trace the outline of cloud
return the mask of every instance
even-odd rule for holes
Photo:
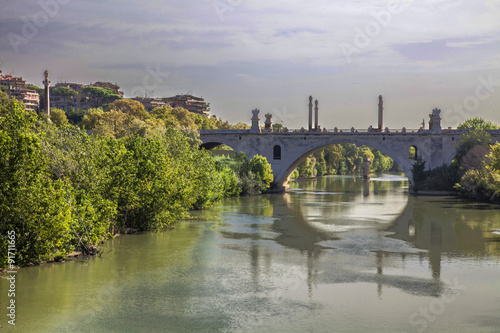
[[[397,92],[393,98],[426,94],[425,98],[416,99],[406,113],[428,107],[427,100],[440,100],[445,85],[437,85],[428,91],[426,78],[438,75],[440,82],[445,82],[447,103],[463,99],[452,94],[467,94],[479,74],[498,71],[500,60],[499,24],[500,8],[496,1],[440,0],[407,0],[405,10],[390,16],[390,21],[345,67],[345,58],[338,44],[347,43],[354,45],[355,31],[363,31],[367,25],[377,23],[376,16],[387,11],[390,0],[338,0],[243,1],[211,0],[149,0],[141,2],[129,0],[72,0],[60,7],[59,12],[26,43],[19,45],[19,54],[15,53],[7,37],[9,33],[21,34],[25,21],[42,9],[36,2],[29,0],[3,0],[0,15],[0,58],[4,72],[12,71],[38,82],[43,68],[49,68],[64,80],[78,81],[107,80],[119,83],[125,90],[141,84],[147,66],[160,66],[172,75],[154,91],[157,95],[194,90],[211,97],[214,113],[238,118],[231,109],[236,105],[243,110],[260,105],[281,110],[286,104],[290,112],[311,93],[329,103],[340,103],[331,109],[345,109],[362,114],[373,96],[383,93]],[[232,6],[221,18],[215,7],[218,1]],[[500,103],[500,97],[496,96],[482,106],[485,110],[495,103]]]

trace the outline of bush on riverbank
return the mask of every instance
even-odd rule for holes
[[[456,190],[459,196],[475,200],[493,202],[500,202],[500,144],[492,145],[491,135],[484,130],[497,128],[499,127],[478,117],[469,119],[458,125],[458,129],[469,130],[455,143],[456,154],[450,166],[445,165],[431,170],[425,170],[425,161],[419,156],[412,169],[415,191],[426,190],[449,191]]]
[[[490,146],[489,154],[484,159],[482,168],[467,170],[459,182],[455,187],[460,195],[464,197],[480,201],[495,202],[500,202],[500,143],[496,143]]]
[[[269,189],[274,179],[270,165],[265,158],[259,155],[254,156],[250,161],[242,151],[230,157],[224,155],[214,156],[218,170],[227,174],[231,172],[238,178],[236,183],[231,179],[229,181],[224,181],[224,186],[228,192],[234,195],[242,194],[243,195],[254,195],[262,193]]]

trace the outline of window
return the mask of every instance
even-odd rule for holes
[[[412,160],[417,160],[417,147],[415,146],[411,146],[409,150],[409,159]]]
[[[281,147],[279,145],[275,145],[273,149],[273,159],[276,160],[281,160]]]

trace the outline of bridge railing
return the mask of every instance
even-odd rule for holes
[[[426,129],[388,129],[381,131],[374,129],[371,130],[367,129],[357,129],[353,128],[349,129],[341,129],[335,128],[333,129],[326,129],[315,131],[317,130],[310,131],[303,129],[288,129],[277,131],[270,131],[262,130],[260,134],[264,135],[277,134],[291,135],[312,134],[317,135],[330,134],[354,134],[382,134],[386,135],[397,134],[431,134],[436,132]],[[230,129],[224,129],[222,130],[199,130],[200,134],[244,134],[253,133],[248,129],[238,129],[234,130]],[[437,133],[446,134],[453,134],[460,135],[468,132],[468,130],[447,129],[443,129]],[[492,134],[496,134],[500,135],[500,130],[488,130]]]

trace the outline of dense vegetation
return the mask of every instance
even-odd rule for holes
[[[445,165],[431,170],[426,170],[425,161],[419,156],[412,170],[415,183],[415,190],[456,190],[461,196],[477,200],[495,202],[500,202],[500,146],[498,143],[492,144],[491,135],[484,130],[499,129],[499,126],[477,117],[466,120],[456,128],[469,131],[456,143],[456,154],[450,166]]]
[[[370,158],[371,162],[370,172],[397,171],[398,167],[392,159],[373,148],[365,146],[358,147],[354,144],[332,144],[314,153],[303,161],[297,168],[293,175],[296,178],[311,178],[316,176],[327,175],[363,173],[363,162],[365,158]]]
[[[249,160],[242,153],[234,160],[213,159],[211,153],[199,148],[199,141],[193,129],[206,123],[211,126],[219,120],[208,118],[204,121],[182,109],[163,108],[149,114],[134,101],[118,100],[110,104],[106,110],[90,109],[82,118],[81,127],[69,124],[64,111],[52,109],[51,122],[24,109],[22,105],[0,92],[0,248],[1,256],[0,267],[6,267],[8,232],[14,230],[16,235],[16,264],[21,266],[53,259],[59,259],[75,249],[91,255],[96,253],[100,242],[130,228],[141,230],[160,228],[186,216],[189,209],[206,207],[223,197],[248,193],[258,193],[268,188],[273,180],[270,166],[263,157],[257,156]],[[98,135],[88,135],[84,125]]]

